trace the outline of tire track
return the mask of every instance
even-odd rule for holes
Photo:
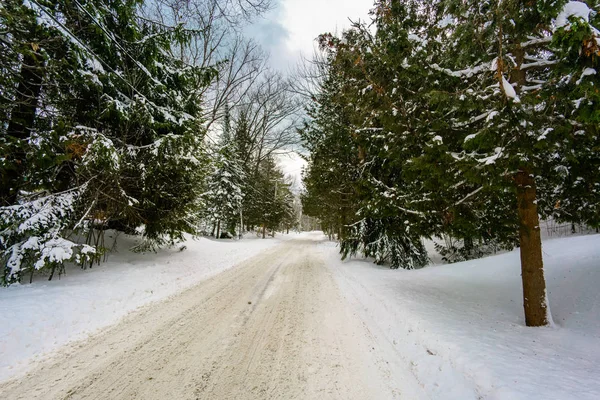
[[[0,385],[0,399],[313,399],[378,399],[393,398],[386,385],[374,378],[372,371],[376,369],[364,355],[370,348],[369,336],[358,320],[353,319],[334,281],[315,248],[315,240],[292,240],[259,255],[162,302],[150,305],[127,317],[120,323],[84,341],[65,347],[52,358],[43,362],[24,377]]]

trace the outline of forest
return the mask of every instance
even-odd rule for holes
[[[267,55],[258,44],[242,35],[242,28],[270,7],[269,1],[223,0],[196,1],[158,0],[87,1],[73,0],[9,0],[0,5],[0,132],[0,258],[4,267],[0,280],[5,285],[29,279],[37,271],[60,274],[68,260],[86,267],[100,262],[111,248],[103,236],[107,228],[143,237],[136,251],[152,250],[182,240],[185,234],[233,238],[249,230],[273,234],[276,229],[290,229],[297,219],[289,180],[278,165],[277,158],[289,151],[297,141],[296,116],[300,104],[291,93],[289,78],[267,66]]]
[[[322,53],[307,71],[312,95],[307,120],[300,132],[310,156],[304,179],[306,190],[302,199],[305,212],[319,218],[330,233],[339,239],[343,258],[362,253],[380,264],[389,263],[392,268],[423,268],[429,261],[422,238],[444,237],[446,242],[437,243],[438,251],[450,262],[476,258],[520,246],[526,325],[549,324],[540,235],[540,218],[598,228],[600,222],[599,83],[600,30],[595,2],[539,1],[417,1],[376,0],[369,22],[357,22],[341,35],[322,34],[318,39]]]
[[[357,21],[340,34],[324,33],[318,37],[318,51],[286,75],[268,66],[269,55],[243,31],[273,5],[267,0],[5,0],[0,7],[0,253],[3,266],[0,282],[4,285],[30,280],[36,271],[60,275],[67,261],[85,268],[103,260],[110,249],[103,236],[108,229],[142,237],[137,252],[176,244],[187,235],[237,238],[250,230],[264,237],[299,226],[300,213],[316,218],[329,237],[339,241],[342,258],[362,255],[393,268],[417,269],[429,262],[423,239],[441,238],[436,250],[450,263],[520,247],[527,326],[549,324],[540,233],[540,218],[600,228],[600,158],[598,150],[600,30],[597,2],[535,1],[375,0],[369,21]],[[292,178],[285,175],[277,159],[298,150],[308,163],[303,173],[302,211],[292,188]]]

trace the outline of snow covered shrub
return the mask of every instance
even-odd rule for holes
[[[212,157],[206,190],[202,196],[205,206],[204,212],[206,220],[216,228],[215,236],[219,238],[225,237],[226,238],[234,236],[236,227],[240,220],[240,215],[242,204],[244,198],[243,187],[245,177],[241,162],[237,156],[234,142],[226,141],[218,147],[214,149]]]
[[[149,148],[138,150],[135,156],[131,151],[127,157],[126,175],[137,180],[135,184],[126,187],[127,192],[140,201],[134,206],[138,216],[133,222],[135,228],[139,227],[141,222],[144,222],[143,234],[145,244],[139,250],[150,250],[163,245],[171,245],[184,238],[184,233],[196,234],[200,216],[201,198],[206,171],[206,156],[201,140],[192,130],[188,129],[180,135],[168,134],[155,141]]]
[[[434,243],[435,250],[442,256],[442,260],[448,263],[455,263],[484,257],[493,254],[500,250],[509,250],[513,248],[509,243],[499,243],[493,240],[487,241],[478,241],[462,239],[457,239],[447,235],[444,235],[444,243]]]
[[[408,226],[397,221],[368,219],[364,218],[354,225],[349,236],[341,241],[341,248],[342,260],[350,256],[354,256],[360,251],[366,257],[373,257],[378,265],[388,262],[392,269],[402,268],[407,269],[413,269],[420,268],[426,265],[428,261],[427,252],[419,236],[411,232]]]
[[[52,276],[58,267],[59,273],[63,267],[64,262],[73,261],[80,263],[89,259],[96,251],[93,247],[83,244],[78,244],[64,237],[66,233],[70,232],[75,212],[75,202],[82,191],[79,189],[32,199],[16,205],[0,207],[0,260],[4,266],[3,274],[0,278],[0,284],[5,285],[20,281],[25,273],[32,273],[36,270],[49,270]]]

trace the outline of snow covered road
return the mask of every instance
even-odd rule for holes
[[[271,399],[379,399],[394,398],[417,399],[426,397],[410,372],[400,365],[393,365],[386,359],[389,349],[382,348],[364,321],[359,318],[343,297],[315,244],[324,237],[320,234],[301,236],[270,249],[165,301],[152,304],[128,316],[118,324],[86,340],[69,345],[18,380],[9,381],[0,385],[0,397],[6,399],[104,398],[111,399]]]

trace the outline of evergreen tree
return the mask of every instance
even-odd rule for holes
[[[235,235],[236,226],[240,225],[240,230],[242,230],[240,217],[242,210],[242,204],[244,196],[243,187],[245,176],[233,142],[227,139],[228,135],[224,134],[221,146],[216,150],[212,162],[212,171],[208,178],[207,191],[204,195],[205,213],[208,219],[214,226],[216,239],[222,237],[222,232],[227,231],[231,236]],[[225,129],[225,134],[229,129]]]
[[[305,141],[339,141],[347,146],[345,164],[336,159],[329,160],[328,150],[336,149],[329,144],[322,148],[315,147],[311,153],[310,174],[321,163],[339,164],[331,168],[331,176],[335,182],[350,182],[344,193],[345,200],[356,208],[348,215],[344,209],[342,226],[349,232],[341,235],[341,248],[344,258],[361,250],[366,256],[373,256],[378,263],[390,262],[392,267],[414,268],[423,266],[428,260],[420,237],[427,233],[428,222],[427,207],[405,178],[405,160],[420,152],[424,137],[418,130],[425,130],[423,119],[430,117],[422,107],[426,99],[421,93],[428,82],[418,68],[407,68],[408,62],[421,57],[422,47],[415,33],[422,24],[417,15],[417,3],[392,9],[383,4],[375,10],[377,31],[374,36],[365,25],[357,24],[339,40],[327,34],[321,38],[321,43],[329,52],[328,61],[331,65],[329,75],[338,86],[327,95],[328,86],[324,86],[324,98],[312,123],[314,129],[327,139],[321,140],[318,134],[313,136],[316,140],[305,135]],[[316,179],[304,179],[310,194],[304,198],[307,206],[317,183],[330,186],[322,177],[323,173],[320,169]],[[334,203],[324,203],[335,207],[340,205],[340,200],[332,199]],[[338,176],[347,176],[351,174],[348,180],[340,180]],[[337,129],[348,138],[341,140]],[[317,215],[308,208],[305,212]]]
[[[598,225],[598,142],[597,83],[598,43],[597,17],[584,2],[480,2],[379,0],[372,14],[376,31],[357,23],[339,39],[327,34],[320,41],[327,53],[327,79],[313,100],[309,123],[301,133],[310,153],[309,168],[304,177],[307,192],[303,197],[304,212],[321,217],[328,226],[341,202],[333,194],[342,182],[349,182],[350,204],[356,205],[348,225],[354,228],[341,245],[344,256],[361,249],[379,262],[391,261],[392,266],[416,267],[426,262],[420,237],[443,236],[462,239],[462,247],[448,258],[465,259],[480,256],[486,249],[509,248],[518,242],[521,248],[526,325],[543,325],[550,322],[543,274],[538,215],[566,221]],[[357,171],[350,179],[341,178],[348,172]]]
[[[563,72],[556,68],[560,56],[555,43],[563,41],[564,29],[552,32],[553,21],[563,8],[564,2],[553,3],[499,2],[483,8],[476,2],[465,2],[460,5],[439,2],[438,16],[450,22],[441,31],[438,39],[446,38],[446,53],[455,56],[434,58],[431,67],[446,73],[454,79],[447,87],[463,105],[462,109],[457,107],[447,108],[453,131],[463,142],[463,149],[454,155],[465,176],[479,190],[469,198],[474,203],[491,190],[498,198],[503,193],[513,193],[512,201],[494,212],[500,229],[514,226],[518,228],[521,253],[525,312],[527,325],[545,325],[550,321],[544,280],[538,216],[560,215],[567,220],[562,204],[571,205],[573,192],[564,189],[573,187],[573,177],[564,172],[586,158],[595,137],[595,128],[588,125],[587,140],[573,134],[578,123],[570,117],[572,98],[556,95],[557,85],[571,81],[571,74],[583,77],[583,66],[563,57]],[[579,43],[568,42],[579,52],[593,36],[588,27],[588,36],[578,36]],[[598,177],[590,173],[587,185],[593,185]],[[571,220],[580,220],[582,214],[569,212]]]
[[[327,78],[323,84],[320,92],[314,95],[315,104],[308,106],[308,115],[312,119],[299,131],[304,147],[311,153],[307,160],[308,165],[303,174],[303,182],[306,190],[302,195],[302,205],[305,214],[319,218],[324,229],[330,233],[336,232],[339,240],[346,238],[348,233],[348,226],[353,220],[356,210],[355,200],[356,196],[354,185],[359,176],[358,165],[358,152],[352,136],[347,113],[336,101],[336,97],[341,87],[341,80],[329,69]]]
[[[33,1],[7,1],[0,6],[0,23],[7,33],[3,40],[2,97],[1,153],[2,185],[0,197],[4,205],[1,211],[2,239],[0,243],[5,269],[4,282],[18,280],[24,271],[60,264],[77,256],[77,248],[88,249],[66,239],[70,235],[87,229],[112,227],[131,232],[142,226],[147,245],[153,246],[182,238],[182,232],[194,232],[204,174],[205,152],[202,146],[203,130],[197,117],[199,112],[197,99],[201,89],[212,79],[213,71],[189,66],[171,55],[170,46],[189,39],[191,33],[178,28],[169,28],[136,17],[140,1]],[[35,231],[26,231],[21,219],[24,214],[36,220]],[[45,254],[62,255],[50,259]]]
[[[251,227],[259,227],[262,233],[263,238],[267,236],[267,231],[271,231],[273,235],[275,231],[284,221],[291,210],[293,198],[289,188],[290,184],[286,181],[283,173],[272,157],[268,157],[258,164],[258,168],[249,180],[247,187],[247,200],[244,207],[244,212],[246,223]]]

